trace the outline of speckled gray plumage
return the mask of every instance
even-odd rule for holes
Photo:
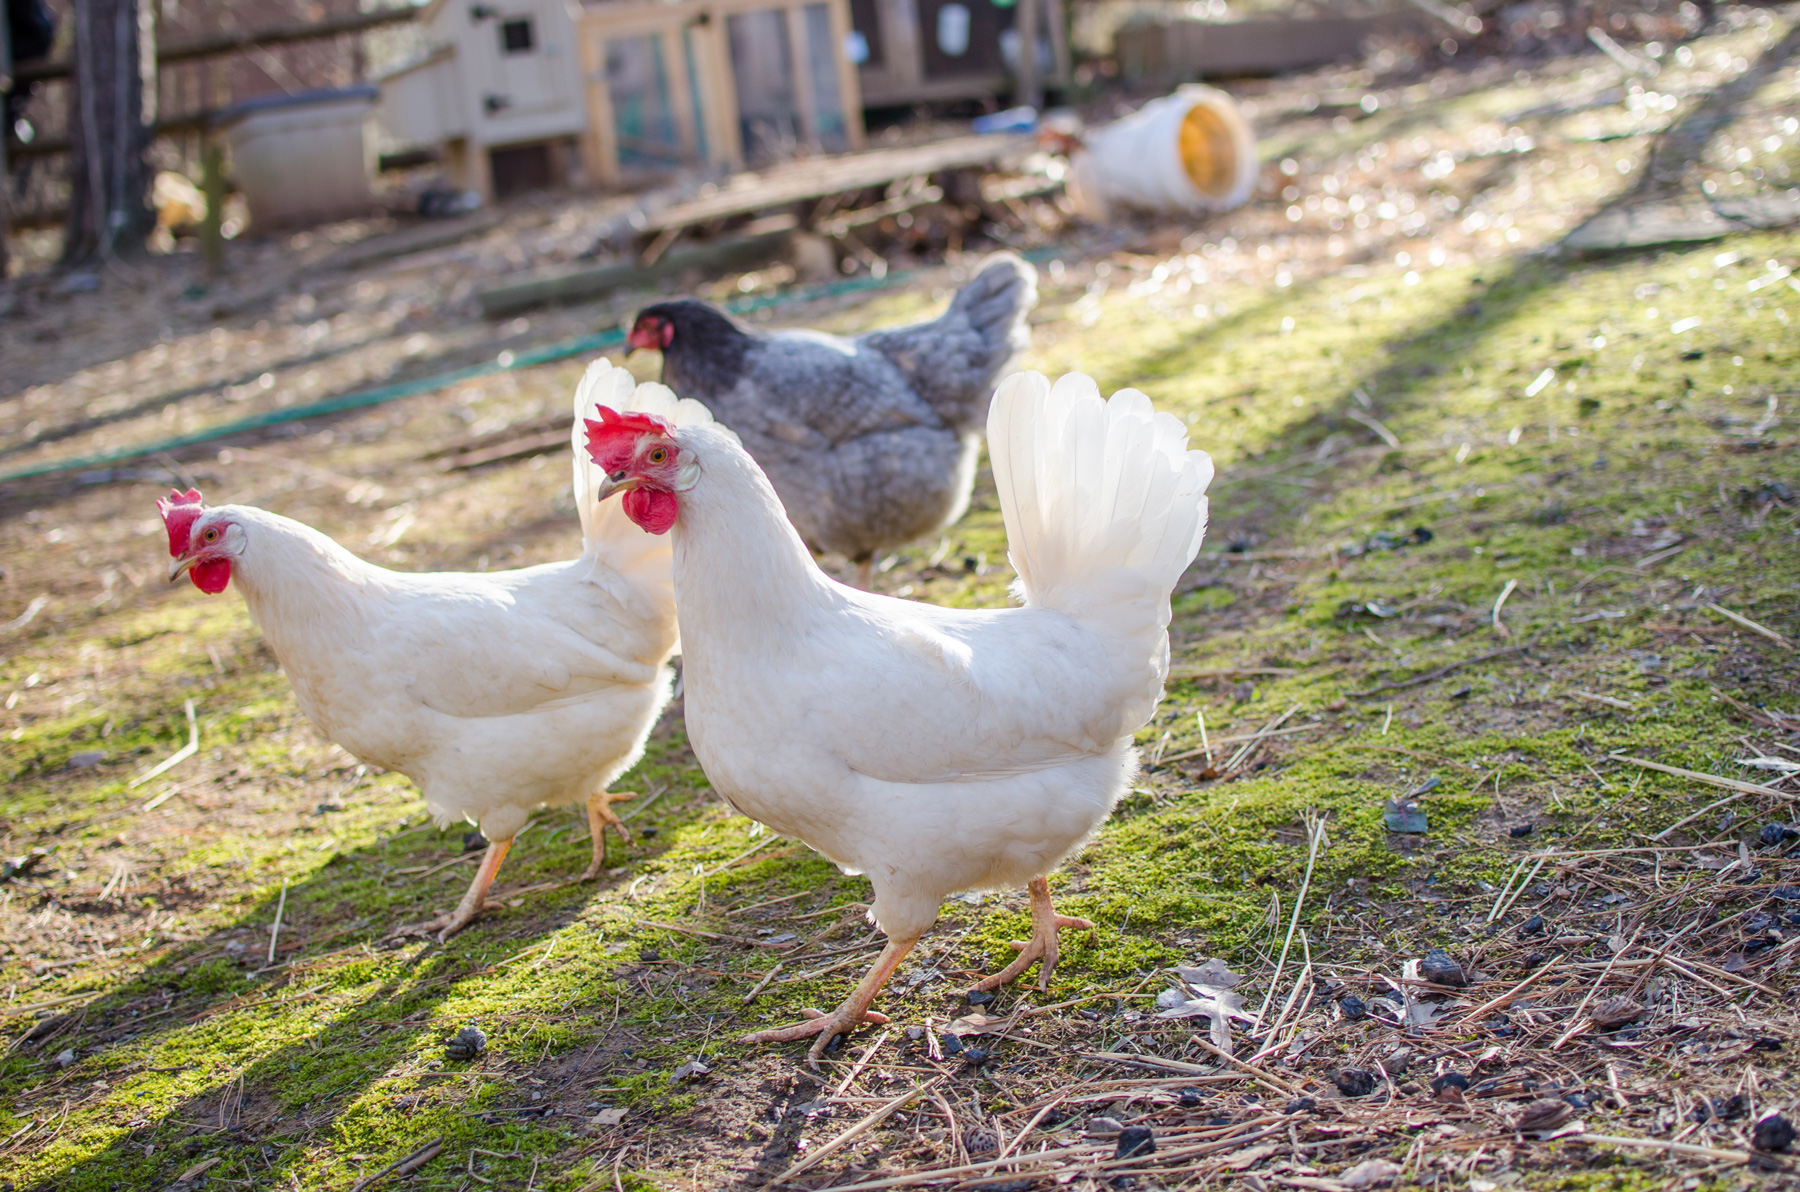
[[[691,301],[657,304],[639,313],[658,316],[675,328],[664,354],[662,379],[681,396],[698,399],[737,434],[773,484],[793,522],[811,547],[859,560],[942,529],[961,517],[969,500],[982,429],[995,384],[1029,338],[1026,317],[1036,301],[1036,271],[1014,255],[990,257],[938,320],[847,339],[809,331],[751,333],[706,305]]]

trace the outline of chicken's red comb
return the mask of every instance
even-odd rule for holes
[[[206,511],[202,495],[197,489],[191,488],[186,493],[172,489],[169,498],[158,498],[157,505],[168,533],[171,557],[179,557],[186,553],[189,545],[192,526]]]
[[[610,473],[628,464],[638,438],[647,433],[667,435],[672,433],[672,427],[660,418],[640,412],[620,413],[602,405],[596,408],[600,419],[586,419],[588,452],[593,461]]]

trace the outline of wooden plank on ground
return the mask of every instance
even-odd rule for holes
[[[698,225],[838,193],[882,185],[900,179],[954,169],[994,165],[1012,157],[1025,155],[1035,149],[1035,137],[1030,134],[959,137],[933,143],[813,159],[731,178],[714,193],[677,204],[649,217],[642,231],[647,234]]]
[[[697,243],[673,249],[646,267],[634,259],[498,285],[479,291],[476,297],[486,318],[498,318],[542,306],[588,301],[619,289],[636,288],[667,278],[677,277],[691,269],[711,275],[754,268],[771,260],[781,252],[796,222],[789,218],[783,224],[733,239]]]

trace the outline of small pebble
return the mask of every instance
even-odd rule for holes
[[[1316,1099],[1309,1097],[1302,1097],[1291,1101],[1284,1107],[1284,1113],[1290,1115],[1314,1111],[1316,1107]]]
[[[967,1046],[961,1054],[965,1063],[971,1066],[978,1066],[988,1061],[991,1057],[991,1052],[986,1049],[976,1046]]]
[[[1535,824],[1527,822],[1513,826],[1509,831],[1509,836],[1513,838],[1521,838],[1529,836],[1535,831]]]
[[[1339,1001],[1339,1006],[1346,1021],[1355,1021],[1363,1019],[1367,1014],[1367,1007],[1365,1002],[1360,998],[1350,994]]]
[[[1466,1076],[1458,1072],[1448,1071],[1432,1079],[1430,1083],[1431,1090],[1435,1093],[1440,1093],[1447,1088],[1454,1088],[1460,1090],[1468,1090],[1470,1083]]]
[[[1124,1128],[1118,1120],[1109,1116],[1100,1115],[1089,1118],[1086,1127],[1086,1133],[1090,1136],[1102,1136],[1109,1137],[1122,1133]]]
[[[1187,1087],[1178,1090],[1178,1096],[1179,1104],[1185,1108],[1193,1108],[1199,1106],[1202,1100],[1202,1095],[1198,1089],[1191,1087]]]
[[[642,949],[639,955],[640,962],[653,962],[660,961],[661,955],[659,950],[654,948]]]
[[[1332,1080],[1342,1094],[1347,1097],[1363,1097],[1373,1092],[1377,1084],[1376,1077],[1368,1071],[1355,1068],[1345,1068],[1332,1073]]]
[[[947,1033],[942,1035],[940,1040],[943,1053],[947,1055],[960,1054],[966,1047],[960,1037]]]
[[[1759,832],[1759,841],[1766,846],[1778,846],[1793,840],[1800,839],[1800,832],[1788,825],[1775,823],[1763,825]]]
[[[639,835],[646,839],[654,838],[658,835],[659,829],[654,826],[649,826],[639,829]]]
[[[968,1004],[976,1006],[985,1005],[994,1001],[996,995],[990,991],[970,990],[965,995],[965,999]]]
[[[480,851],[488,847],[488,842],[479,830],[474,830],[465,833],[462,838],[463,852],[466,854]]]
[[[70,1066],[74,1063],[76,1058],[73,1049],[65,1049],[57,1054],[53,1061],[58,1068],[66,1068]]]
[[[1460,965],[1441,948],[1431,948],[1421,962],[1420,972],[1425,979],[1436,984],[1460,987],[1466,985],[1467,979]]]
[[[1546,928],[1545,920],[1542,915],[1534,915],[1519,926],[1518,935],[1522,938],[1543,934]]]
[[[914,1042],[921,1040],[925,1034],[924,1028],[919,1026],[913,1026],[905,1028],[904,1034],[907,1040]]]
[[[1755,1123],[1752,1134],[1752,1145],[1756,1150],[1770,1152],[1787,1152],[1796,1138],[1795,1127],[1780,1113],[1771,1113]]]
[[[1152,1130],[1142,1127],[1129,1127],[1120,1131],[1116,1145],[1114,1159],[1147,1156],[1155,1153],[1156,1147]]]

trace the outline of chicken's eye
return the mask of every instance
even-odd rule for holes
[[[650,451],[647,458],[650,463],[659,465],[667,461],[668,455],[667,449],[662,447],[656,447]]]
[[[202,534],[203,541],[207,543],[214,543],[220,538],[220,530],[216,527],[208,527]]]

